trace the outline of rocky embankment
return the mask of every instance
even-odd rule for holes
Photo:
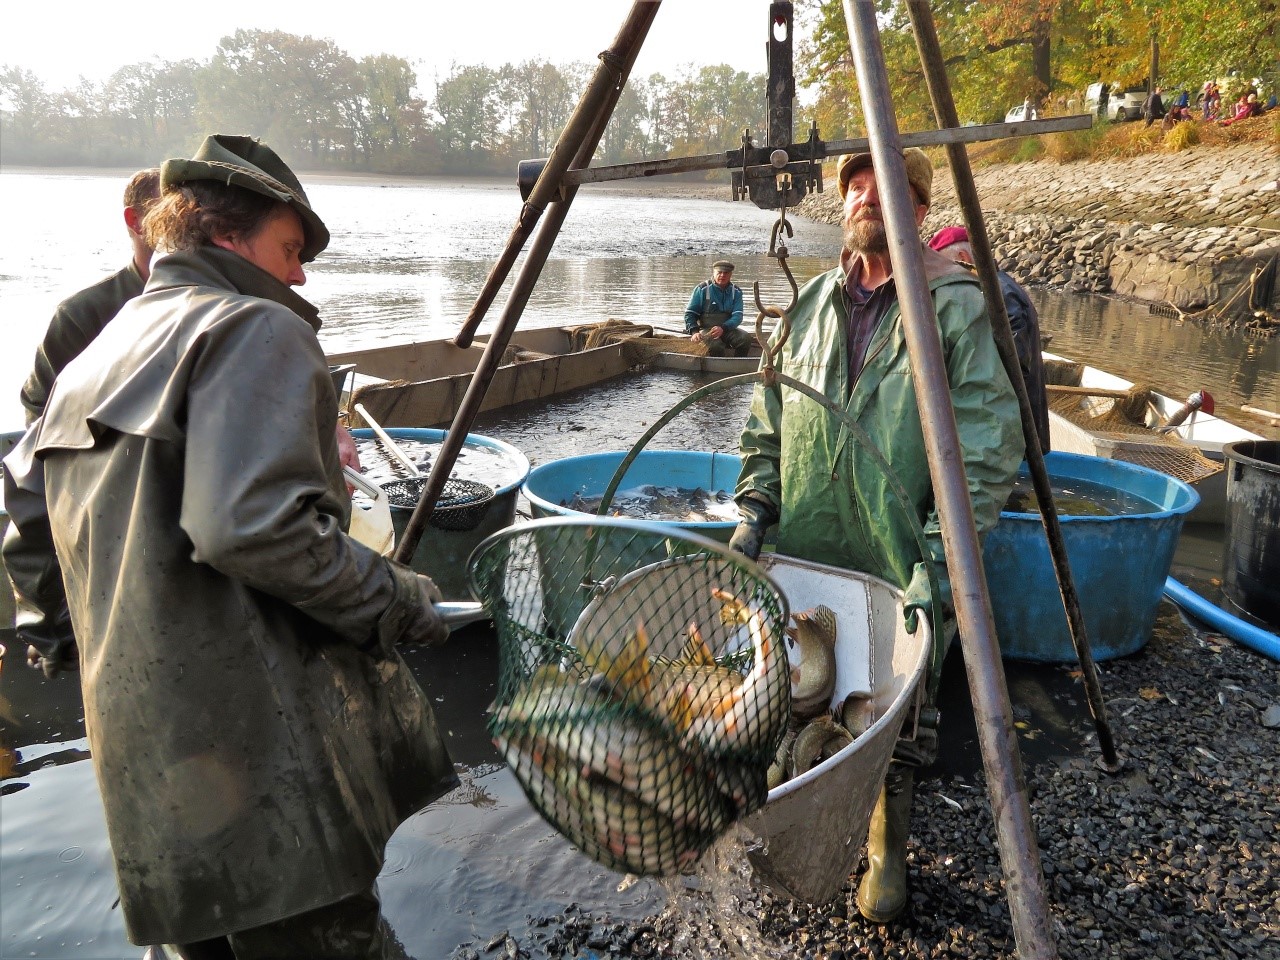
[[[1280,313],[1280,283],[1266,276],[1267,265],[1280,254],[1280,156],[1271,144],[1251,143],[1222,147],[1199,146],[1177,153],[1061,164],[1051,161],[978,167],[973,171],[997,265],[1021,282],[1137,298],[1224,323],[1236,323],[1271,332]],[[941,168],[935,180],[935,197],[922,233],[963,222],[950,177]],[[838,193],[832,189],[804,201],[797,212],[816,221],[836,223],[840,215]]]

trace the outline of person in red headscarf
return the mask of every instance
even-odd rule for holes
[[[997,270],[998,277],[1024,380],[1035,418],[1038,437],[1043,452],[1048,452],[1050,448],[1047,395],[1045,383],[1041,340],[1037,313],[1026,290],[1005,272]],[[974,265],[973,249],[966,228],[962,226],[951,226],[937,231],[929,241],[929,247],[972,269]]]

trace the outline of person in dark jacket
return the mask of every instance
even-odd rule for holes
[[[147,957],[342,960],[385,957],[395,938],[383,923],[375,886],[388,838],[400,823],[457,783],[427,700],[396,650],[396,644],[438,644],[448,633],[433,605],[441,597],[432,582],[347,536],[351,507],[341,472],[334,381],[317,338],[318,311],[293,291],[330,236],[293,173],[268,146],[250,137],[209,136],[193,158],[168,160],[161,169],[162,197],[142,224],[148,242],[167,253],[154,264],[147,286],[56,379],[45,410],[4,463],[5,502],[11,519],[2,554],[18,600],[17,634],[48,677],[79,668],[86,730],[98,780],[127,932],[134,943],[155,945]]]
[[[1018,355],[1019,364],[1035,418],[1037,433],[1042,453],[1050,451],[1050,436],[1047,395],[1038,315],[1026,290],[1005,272],[997,270],[997,276]],[[971,268],[974,264],[973,250],[966,228],[959,225],[938,230],[928,242],[931,248]]]
[[[146,213],[160,195],[160,172],[157,167],[136,172],[125,187],[123,217],[132,249],[132,258],[123,269],[62,301],[56,309],[42,342],[37,350],[32,371],[22,388],[20,398],[25,409],[27,426],[42,414],[52,384],[59,372],[93,340],[126,302],[141,294],[149,273],[153,250],[142,235],[141,224]]]
[[[713,264],[712,281],[703,281],[694,288],[685,312],[685,330],[695,342],[706,343],[710,354],[718,356],[731,349],[736,356],[747,356],[753,338],[751,334],[741,328],[743,316],[743,297],[741,289],[730,281],[735,267],[730,261],[720,260]]]
[[[1142,108],[1142,114],[1148,127],[1155,121],[1165,117],[1166,109],[1163,104],[1161,87],[1156,86],[1144,102]]]

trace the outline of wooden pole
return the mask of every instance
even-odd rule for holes
[[[564,188],[563,199],[551,204],[550,211],[536,237],[512,289],[502,315],[489,341],[430,471],[424,489],[396,549],[394,560],[409,563],[482,403],[490,383],[571,206],[577,187]],[[610,49],[601,54],[601,65],[568,126],[586,128],[560,168],[588,166],[659,7],[660,0],[639,0],[634,5]],[[546,192],[560,191],[559,176],[548,166],[535,186],[535,194],[547,180]],[[580,123],[577,115],[586,114],[588,119]],[[562,150],[558,141],[552,157]]]
[[[1124,766],[1115,744],[1068,556],[1030,401],[1026,389],[967,152],[960,145],[948,145],[947,152],[956,194],[959,199],[1001,359],[1017,394],[1026,444],[1026,458],[1075,652],[1080,664],[1087,704],[1097,733],[1100,752],[1099,767],[1113,774]],[[959,124],[931,11],[926,0],[908,0],[907,7],[939,126],[947,127]]]

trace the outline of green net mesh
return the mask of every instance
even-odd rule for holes
[[[610,868],[642,875],[672,874],[692,864],[737,819],[763,806],[767,794],[766,775],[790,718],[790,672],[782,633],[788,616],[782,593],[755,565],[718,544],[665,525],[605,517],[545,520],[506,529],[483,543],[471,557],[472,586],[495,620],[500,646],[500,685],[489,723],[490,732],[535,808],[584,853]]]

